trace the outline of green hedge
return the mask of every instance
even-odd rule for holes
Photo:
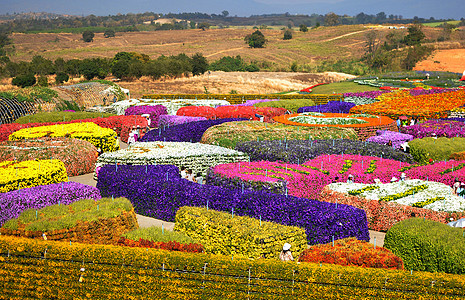
[[[139,239],[155,242],[166,242],[173,241],[184,244],[195,243],[195,241],[190,237],[184,234],[177,232],[166,230],[164,230],[160,227],[153,226],[146,228],[139,228],[135,230],[126,233],[121,236],[134,241],[139,241]]]
[[[343,100],[343,96],[341,95],[306,94],[239,94],[146,94],[141,97],[147,99],[199,99],[206,100],[210,99],[225,100],[229,101],[232,104],[237,104],[244,103],[248,100],[263,99],[285,99],[309,99],[314,101],[316,105],[325,104],[329,101],[339,101]]]
[[[58,112],[44,112],[18,118],[15,122],[20,124],[35,123],[61,122],[66,122],[76,120],[96,118],[105,117],[115,116],[115,114],[104,113],[86,112],[69,112],[62,111]]]
[[[384,242],[384,247],[390,250],[396,255],[402,258],[406,269],[411,270],[434,272],[443,272],[457,274],[465,274],[465,239],[462,228],[453,228],[445,224],[419,218],[412,218],[395,224],[386,234]]]
[[[315,106],[316,104],[313,100],[309,99],[299,99],[295,100],[282,100],[276,101],[262,102],[254,104],[254,107],[271,107],[284,108],[290,111],[290,112],[297,113],[297,110],[301,107],[311,106]]]
[[[417,162],[424,163],[428,162],[430,158],[436,161],[448,160],[450,156],[454,153],[458,152],[465,151],[465,138],[457,137],[451,138],[441,137],[436,139],[430,137],[426,137],[421,139],[416,139],[409,142],[410,149],[410,153]]]
[[[465,295],[465,276],[437,273],[417,272],[355,267],[344,267],[336,265],[324,264],[283,262],[275,260],[253,260],[194,253],[172,252],[153,249],[81,244],[38,240],[0,236],[0,299],[43,299],[44,297],[57,299],[286,299],[462,299]]]
[[[281,225],[271,222],[262,222],[253,218],[242,216],[233,216],[233,212],[229,213],[221,212],[199,207],[181,207],[176,214],[176,221],[175,230],[183,232],[191,237],[203,245],[207,253],[230,255],[253,258],[278,258],[284,244],[287,242],[292,245],[291,251],[297,258],[303,250],[307,248],[307,241],[304,229],[297,227]]]

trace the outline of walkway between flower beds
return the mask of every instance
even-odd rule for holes
[[[137,214],[137,218],[139,226],[143,228],[155,226],[161,227],[162,225],[167,230],[173,230],[174,226],[174,223],[160,220],[140,215]],[[96,187],[96,182],[93,178],[93,174],[91,173],[83,175],[80,176],[70,177],[70,181],[77,182]],[[376,239],[376,246],[383,246],[384,244],[385,233],[381,232],[378,232],[370,230],[370,242],[374,244],[375,237]]]

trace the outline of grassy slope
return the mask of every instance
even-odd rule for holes
[[[373,87],[366,85],[360,85],[356,83],[352,82],[337,82],[335,83],[328,84],[326,85],[322,85],[315,87],[312,91],[313,94],[323,94],[344,93],[361,92],[368,91],[372,91],[379,90],[379,88]]]

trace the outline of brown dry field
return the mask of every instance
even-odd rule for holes
[[[417,64],[414,69],[417,70],[440,71],[447,71],[461,73],[465,71],[465,49],[449,49],[445,50],[438,50],[434,51],[432,55],[425,60],[418,63]]]

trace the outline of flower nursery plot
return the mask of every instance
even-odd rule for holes
[[[201,121],[208,120],[204,117],[190,117],[186,116],[168,115],[160,115],[159,120],[159,127],[171,126],[176,125],[197,121]]]
[[[223,100],[210,99],[208,100],[184,99],[131,99],[129,100],[119,101],[109,106],[116,111],[118,115],[125,115],[125,110],[132,106],[140,106],[138,105],[147,106],[147,105],[154,106],[161,105],[165,106],[169,115],[175,115],[180,108],[187,106],[206,106],[215,107],[223,105],[230,105],[229,101]]]
[[[370,142],[387,145],[390,141],[392,143],[392,147],[396,149],[401,149],[401,145],[406,142],[411,141],[414,137],[411,135],[392,131],[384,130],[378,130],[376,136],[369,137],[366,141]]]
[[[2,193],[36,186],[68,181],[66,170],[63,162],[56,160],[37,160],[33,161],[21,161],[23,162],[5,161],[0,163],[0,193]]]
[[[465,137],[465,123],[457,121],[449,120],[429,120],[424,122],[413,125],[414,126],[401,127],[401,132],[412,135],[414,138],[435,137],[446,137],[450,138],[455,137]]]
[[[303,127],[297,126],[290,126],[278,123],[266,123],[255,121],[246,121],[244,122],[230,122],[210,127],[202,136],[201,142],[207,144],[211,144],[229,148],[235,148],[237,143],[241,142],[250,141],[277,140],[299,140],[318,139],[335,139],[339,138],[357,140],[357,134],[353,129],[328,127],[322,128]]]
[[[343,101],[331,101],[326,104],[312,106],[300,107],[297,111],[297,113],[311,112],[332,113],[349,113],[351,108],[355,106],[355,105],[356,104]]]
[[[411,95],[409,91],[398,91],[384,94],[378,97],[380,101],[375,103],[357,106],[356,106],[351,109],[351,113],[363,113],[383,115],[395,118],[403,115],[430,118],[438,118],[447,117],[447,111],[465,105],[465,90],[459,90],[457,91],[451,91],[444,93],[415,95]]]
[[[6,141],[0,142],[0,161],[14,161],[37,160],[56,159],[60,160],[64,163],[68,176],[75,176],[93,172],[98,155],[97,148],[89,142],[82,140],[66,138],[40,138],[40,139],[13,141]]]
[[[105,153],[100,156],[97,161],[97,166],[118,164],[127,165],[175,165],[179,167],[183,166],[188,169],[192,169],[194,173],[200,172],[204,174],[209,167],[219,164],[240,161],[248,161],[248,156],[242,152],[217,146],[197,143],[175,142],[140,142],[131,144],[129,148],[109,153]]]
[[[208,107],[202,106],[197,107],[191,106],[180,108],[176,114],[182,116],[205,117],[209,119],[234,118],[245,118],[253,120],[260,120],[256,115],[260,115],[264,117],[264,122],[272,122],[273,117],[283,115],[287,112],[285,108],[266,107],[260,107],[258,108],[246,106],[222,106],[215,108]]]
[[[157,105],[153,106],[146,105],[144,106],[134,106],[130,107],[125,110],[125,115],[127,116],[132,115],[136,115],[149,114],[151,122],[150,127],[158,127],[159,122],[159,118],[161,115],[165,115],[167,114],[167,110],[165,106],[161,105]]]
[[[117,150],[117,146],[116,141],[117,137],[116,132],[111,129],[101,127],[93,123],[75,123],[73,124],[67,124],[44,126],[22,129],[13,133],[9,136],[9,140],[12,141],[27,139],[40,138],[45,136],[56,137],[70,136],[69,137],[88,141],[96,147],[101,149],[104,152]]]

